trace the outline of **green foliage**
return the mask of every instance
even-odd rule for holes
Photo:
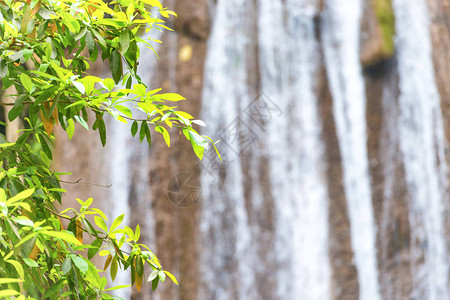
[[[61,197],[65,190],[61,188],[59,174],[50,169],[54,139],[53,127],[59,123],[71,140],[77,124],[87,129],[98,130],[103,146],[106,142],[106,128],[104,118],[107,114],[124,123],[131,122],[131,134],[151,144],[151,129],[161,134],[165,142],[170,147],[169,129],[176,128],[190,141],[197,156],[201,159],[206,148],[213,143],[209,137],[199,135],[191,124],[204,124],[185,112],[177,110],[176,102],[186,100],[176,93],[161,93],[161,89],[149,90],[137,73],[140,43],[153,50],[151,42],[161,42],[150,38],[143,39],[139,34],[143,31],[168,29],[163,19],[177,14],[161,6],[159,0],[119,0],[115,1],[89,0],[68,1],[38,0],[19,1],[5,0],[0,2],[0,72],[3,90],[13,85],[17,92],[8,117],[10,122],[28,110],[27,125],[15,143],[8,143],[0,134],[0,298],[23,299],[114,299],[108,293],[123,286],[106,289],[107,279],[100,272],[108,270],[113,281],[120,269],[131,269],[131,282],[138,290],[142,287],[146,268],[153,290],[168,277],[177,284],[175,277],[163,269],[157,258],[147,246],[139,243],[140,229],[121,225],[124,215],[117,217],[108,229],[108,220],[102,211],[92,207],[93,199],[78,200],[80,209],[70,208],[58,213],[54,202],[61,203]],[[91,63],[99,59],[109,62],[112,78],[102,78],[88,74]],[[91,261],[96,255],[105,256],[104,270],[98,270]],[[96,116],[91,128],[88,116]],[[62,218],[69,223],[64,228]]]
[[[373,0],[373,6],[376,16],[377,20],[379,24],[382,36],[383,44],[380,55],[383,58],[391,58],[395,51],[394,38],[395,40],[395,17],[393,9],[391,0]]]

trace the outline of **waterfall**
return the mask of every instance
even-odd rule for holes
[[[394,8],[396,13],[398,60],[398,65],[400,80],[400,91],[399,104],[400,108],[399,123],[399,130],[400,146],[403,156],[410,198],[410,217],[412,244],[411,254],[414,289],[414,298],[421,299],[449,299],[448,280],[448,256],[444,226],[444,204],[449,200],[446,194],[447,168],[444,152],[446,146],[443,125],[439,94],[437,90],[431,56],[431,43],[429,31],[429,23],[425,1],[394,0]]]
[[[108,147],[108,154],[112,159],[109,169],[110,173],[111,187],[109,191],[109,207],[107,216],[109,225],[111,225],[114,219],[120,215],[125,213],[123,224],[129,225],[129,214],[130,210],[127,202],[130,184],[130,172],[128,165],[129,155],[130,155],[127,144],[129,137],[128,127],[123,124],[117,124],[114,119],[110,121],[108,135],[108,143],[115,146],[111,147]],[[114,283],[118,285],[124,285],[128,283],[129,279],[129,272],[119,272]],[[116,291],[116,295],[124,298],[125,299],[129,298],[131,291],[130,289]]]
[[[364,300],[375,299],[380,299],[378,279],[376,240],[376,232],[371,199],[370,180],[368,168],[367,139],[365,117],[365,94],[361,68],[359,62],[359,28],[361,13],[361,4],[359,0],[345,1],[332,0],[327,1],[322,34],[325,59],[330,87],[333,98],[333,108],[343,165],[345,194],[347,199],[351,230],[351,241],[358,273],[358,279],[360,291],[360,299]]]
[[[317,99],[313,89],[319,62],[319,46],[316,40],[313,19],[317,11],[311,1],[286,1],[284,5],[282,1],[259,1],[259,36],[261,89],[273,98],[283,115],[267,125],[266,140],[269,155],[272,193],[276,214],[276,252],[279,261],[277,299],[327,299],[330,295],[330,271],[328,251],[328,201],[327,188],[324,173],[323,146],[320,140],[321,127],[318,117],[318,108]]]
[[[288,0],[285,7],[281,1],[259,1],[258,30],[260,71],[262,96],[252,100],[249,95],[258,94],[254,86],[249,86],[246,62],[252,57],[249,42],[251,25],[246,14],[252,6],[246,1],[218,1],[206,60],[203,98],[202,117],[209,126],[208,133],[220,132],[238,126],[245,135],[244,139],[253,139],[250,154],[244,149],[245,143],[234,145],[226,144],[221,151],[224,157],[232,158],[222,177],[203,171],[202,184],[205,199],[202,205],[201,230],[205,238],[202,252],[205,284],[201,295],[203,299],[251,299],[272,298],[257,288],[255,280],[258,276],[258,268],[262,268],[267,277],[269,261],[263,261],[255,244],[260,243],[265,230],[257,227],[252,220],[262,208],[263,192],[258,180],[262,162],[268,159],[270,182],[270,196],[274,209],[275,245],[265,244],[258,246],[269,250],[268,258],[275,260],[277,268],[273,270],[277,285],[272,297],[287,299],[298,299],[299,295],[306,299],[326,299],[329,295],[329,273],[327,233],[328,202],[321,158],[323,147],[320,142],[320,128],[313,82],[318,60],[313,18],[315,9],[305,2],[301,5]],[[265,113],[271,115],[259,123],[253,119],[252,109],[261,109],[267,104],[272,105]],[[244,192],[245,188],[251,189],[250,205],[246,205]],[[289,11],[287,21],[282,21],[285,9]],[[249,171],[241,167],[245,162],[251,166]],[[227,143],[229,137],[226,133],[222,143]],[[298,49],[303,49],[299,56]]]
[[[203,198],[200,224],[200,228],[204,241],[201,263],[204,275],[204,284],[201,291],[201,299],[255,299],[253,286],[254,282],[251,271],[253,266],[251,245],[247,214],[245,210],[243,182],[243,172],[241,166],[240,157],[236,155],[234,151],[240,152],[240,147],[224,147],[223,140],[220,149],[224,160],[231,160],[226,169],[224,177],[217,173],[213,176],[208,175],[204,170],[210,166],[205,165],[201,180],[203,191]],[[202,110],[202,118],[208,125],[208,131],[213,137],[229,126],[239,126],[239,114],[249,101],[246,72],[247,50],[248,37],[245,33],[247,28],[247,20],[246,11],[249,6],[249,1],[241,0],[218,1],[215,8],[216,12],[210,38],[205,68],[205,78],[203,94],[204,104]]]

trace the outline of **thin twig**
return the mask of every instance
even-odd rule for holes
[[[95,183],[88,182],[82,181],[82,178],[79,179],[75,181],[69,181],[59,180],[60,182],[68,184],[86,184],[100,187],[107,188],[109,188],[108,189],[112,187],[112,184],[104,185],[99,184]]]

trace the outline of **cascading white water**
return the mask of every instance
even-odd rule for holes
[[[108,123],[108,143],[114,146],[108,147],[108,154],[113,162],[111,163],[109,168],[111,184],[108,202],[109,203],[108,216],[109,226],[118,215],[125,214],[123,224],[129,224],[129,214],[128,197],[130,184],[129,179],[129,168],[123,166],[128,166],[128,162],[130,153],[127,144],[129,137],[128,127],[123,124],[118,124],[112,119],[109,125]],[[129,276],[128,272],[119,272],[114,283],[118,285],[126,285],[129,281]],[[128,289],[126,290],[119,290],[115,292],[116,295],[126,299],[132,292]]]
[[[414,288],[414,299],[450,299],[450,295],[447,284],[448,280],[449,263],[444,226],[444,203],[449,200],[446,195],[447,167],[444,152],[446,144],[445,140],[439,96],[435,81],[431,55],[431,44],[427,9],[425,1],[393,0],[396,17],[398,58],[398,65],[400,82],[399,113],[399,130],[400,146],[403,156],[410,198],[410,221],[412,241],[411,250],[412,268]]]
[[[243,172],[241,168],[240,158],[234,154],[233,150],[241,151],[227,147],[221,147],[223,157],[232,157],[232,162],[227,166],[226,177],[220,185],[216,184],[217,179],[204,173],[201,179],[203,198],[200,222],[200,229],[202,233],[204,246],[202,251],[201,264],[203,271],[203,284],[200,294],[202,299],[255,299],[254,294],[252,272],[252,253],[250,235],[244,201],[243,180]],[[205,78],[203,94],[204,104],[202,110],[202,118],[208,124],[207,133],[214,137],[229,125],[235,124],[240,112],[249,102],[246,70],[248,37],[244,33],[246,29],[246,12],[250,3],[245,0],[228,0],[216,2],[214,21],[211,33],[205,67]]]
[[[316,40],[314,26],[314,15],[318,12],[310,1],[269,1],[259,0],[259,38],[261,89],[268,94],[279,107],[283,115],[268,122],[265,139],[267,148],[265,150],[269,155],[271,191],[276,213],[275,233],[277,262],[279,266],[277,273],[277,299],[328,299],[330,295],[330,270],[328,250],[328,197],[324,170],[323,146],[320,140],[321,126],[318,117],[318,108],[317,99],[314,93],[314,84],[320,60],[318,44]]]
[[[329,295],[329,276],[327,222],[328,211],[326,187],[321,159],[320,126],[313,88],[314,75],[318,65],[317,46],[314,35],[313,8],[306,4],[299,5],[291,1],[284,5],[279,1],[259,1],[259,54],[262,91],[271,97],[283,116],[269,120],[264,132],[252,127],[251,120],[241,111],[249,105],[252,87],[247,86],[246,62],[249,58],[249,36],[245,28],[249,28],[246,12],[250,7],[248,1],[217,1],[205,70],[202,117],[209,126],[208,133],[218,133],[241,120],[264,140],[265,147],[253,147],[250,171],[253,209],[258,209],[261,202],[261,193],[258,181],[259,160],[263,157],[269,158],[271,188],[271,196],[275,210],[275,241],[273,258],[277,263],[277,284],[276,297],[284,299],[326,299]],[[222,156],[231,157],[232,163],[228,164],[223,182],[203,171],[202,180],[203,195],[201,226],[205,245],[202,251],[203,279],[204,283],[200,299],[259,299],[265,296],[255,289],[255,273],[258,265],[268,263],[259,260],[252,244],[258,243],[250,225],[244,199],[244,176],[240,160],[230,147],[222,147]],[[283,12],[286,8],[289,12],[286,24],[283,20]],[[270,249],[273,245],[262,245]],[[298,49],[304,49],[299,55]]]
[[[371,200],[370,179],[368,168],[368,158],[366,142],[365,98],[364,85],[361,68],[359,61],[359,46],[361,7],[361,0],[355,0],[347,1],[331,0],[326,2],[326,7],[322,31],[325,59],[330,87],[333,98],[333,108],[342,161],[344,175],[343,179],[347,201],[351,230],[351,241],[357,269],[361,300],[372,300],[380,299],[378,277],[376,243],[376,231]]]

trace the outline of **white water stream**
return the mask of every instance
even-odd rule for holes
[[[202,117],[209,126],[208,133],[222,132],[239,123],[243,138],[252,140],[250,165],[251,170],[243,170],[239,155],[235,155],[233,150],[244,151],[245,142],[222,148],[222,155],[234,158],[226,169],[226,176],[222,181],[205,172],[202,177],[202,186],[206,193],[202,207],[201,230],[205,239],[202,253],[205,285],[201,295],[201,299],[260,299],[271,296],[262,294],[254,287],[258,269],[265,268],[255,248],[260,241],[253,224],[248,220],[261,209],[262,193],[258,180],[258,171],[262,160],[269,159],[271,196],[273,202],[275,218],[274,245],[262,245],[269,251],[277,266],[276,270],[264,269],[266,275],[273,273],[276,278],[276,289],[272,295],[278,299],[298,299],[299,295],[304,299],[326,299],[329,294],[330,273],[328,259],[328,206],[327,191],[322,160],[323,148],[319,138],[321,127],[319,122],[313,80],[319,60],[317,44],[314,34],[313,14],[315,10],[306,0],[302,3],[287,2],[285,8],[281,1],[258,1],[259,60],[262,91],[266,94],[253,102],[248,95],[257,94],[256,87],[248,86],[247,64],[251,58],[249,52],[251,35],[248,14],[253,7],[246,1],[234,1],[217,1],[206,62]],[[268,103],[273,106],[264,112],[267,123],[261,129],[248,114],[248,105],[260,107]],[[244,188],[252,189],[252,209],[248,209],[244,200]],[[288,12],[285,22],[282,17],[286,8]]]
[[[427,9],[425,1],[394,0],[394,5],[396,17],[398,52],[398,65],[400,78],[399,117],[399,131],[400,147],[402,151],[410,197],[410,220],[412,243],[411,257],[414,286],[414,298],[435,300],[446,299],[450,298],[448,287],[449,258],[446,246],[446,238],[444,228],[444,203],[448,203],[447,186],[447,165],[445,160],[444,151],[446,146],[439,95],[437,90],[431,55],[431,44]]]
[[[365,117],[365,99],[364,84],[361,67],[359,63],[359,40],[360,32],[359,27],[362,10],[360,0],[341,1],[337,0],[327,0],[322,34],[325,59],[330,87],[333,98],[333,108],[342,159],[344,178],[344,184],[351,230],[351,242],[358,274],[359,287],[361,300],[380,300],[377,263],[376,240],[376,231],[373,213],[368,165],[367,141]]]

